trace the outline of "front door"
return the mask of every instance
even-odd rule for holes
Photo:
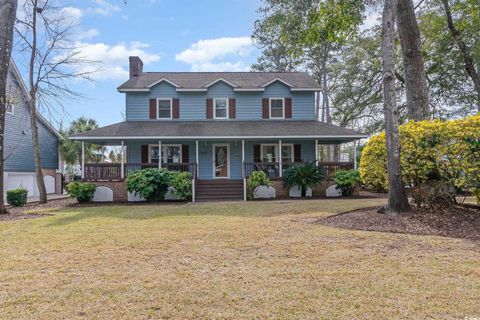
[[[213,178],[229,178],[230,173],[229,172],[230,159],[229,158],[229,144],[213,144]]]

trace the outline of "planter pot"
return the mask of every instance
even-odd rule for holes
[[[298,186],[294,186],[296,187],[292,187],[289,192],[289,196],[293,198],[301,198],[301,188]],[[306,191],[306,197],[312,197],[312,190],[309,186]]]
[[[330,186],[326,189],[326,197],[341,197],[342,195],[342,191],[341,189],[337,189],[337,185],[335,184]]]
[[[171,185],[170,187],[169,185],[168,190],[164,197],[164,200],[168,201],[169,200],[184,200],[184,198],[176,196],[173,192],[174,189]]]
[[[253,198],[256,199],[269,199],[276,198],[276,189],[271,186],[259,186],[254,190],[253,194]]]

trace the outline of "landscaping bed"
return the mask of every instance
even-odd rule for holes
[[[48,211],[64,208],[76,204],[77,202],[76,200],[69,198],[63,198],[65,199],[49,200],[46,204],[32,203],[28,204],[22,207],[8,207],[8,214],[0,214],[0,221],[15,220],[20,220],[27,219],[36,218],[49,215]]]
[[[471,240],[480,241],[480,206],[464,204],[462,205],[456,205],[450,208],[441,210],[436,210],[420,209],[413,206],[411,212],[407,214],[395,215],[379,213],[379,207],[369,208],[343,213],[318,219],[317,223],[324,225],[353,230],[361,230],[411,234],[418,235],[435,235],[456,238],[462,238]]]

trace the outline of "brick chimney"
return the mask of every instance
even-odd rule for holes
[[[129,59],[129,72],[130,78],[135,77],[137,77],[143,73],[143,63],[141,59],[137,56],[130,56]]]

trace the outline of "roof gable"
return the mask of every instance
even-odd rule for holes
[[[237,85],[232,83],[233,82],[228,81],[223,78],[221,78],[221,77],[205,85],[204,87],[207,88],[221,81],[229,85],[234,88],[238,87]]]

